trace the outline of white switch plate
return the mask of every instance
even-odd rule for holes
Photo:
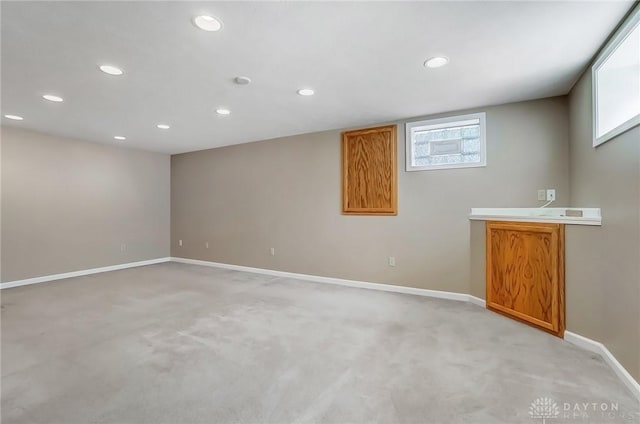
[[[271,256],[275,256],[275,249],[276,248],[272,247],[270,249],[270,254]]]
[[[205,242],[205,248],[208,249],[209,249],[209,242],[207,242],[209,241]]]
[[[555,201],[556,199],[556,190],[554,189],[547,189],[546,192],[546,200],[549,201]]]
[[[396,266],[396,263],[395,258],[396,257],[390,256],[388,261],[389,265],[389,266],[394,267]]]
[[[183,244],[183,243],[181,239],[180,238],[178,245],[179,243],[180,248]]]
[[[539,201],[543,201],[546,200],[546,191],[545,189],[541,189],[537,191],[537,197]]]

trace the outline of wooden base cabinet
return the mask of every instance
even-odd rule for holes
[[[486,225],[486,300],[487,308],[541,329],[560,337],[564,336],[565,323],[564,282],[564,225],[551,223],[501,222],[488,221]]]

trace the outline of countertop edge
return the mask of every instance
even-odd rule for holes
[[[468,217],[469,220],[490,221],[526,222],[555,223],[575,225],[601,226],[602,222],[601,218],[567,217],[535,217],[499,215],[477,215],[471,214]]]

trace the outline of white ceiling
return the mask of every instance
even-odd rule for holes
[[[114,135],[126,135],[126,146],[168,153],[177,153],[329,129],[361,126],[447,111],[566,94],[598,48],[634,3],[630,1],[574,2],[119,2],[84,2],[2,2],[2,114],[22,115],[25,121],[17,122],[2,118],[2,123],[93,141],[115,144]],[[213,14],[225,22],[222,32],[204,32],[190,23],[193,15]],[[444,68],[429,70],[422,66],[426,58],[446,54],[452,62]],[[96,68],[101,63],[116,64],[126,71],[122,77],[107,76]],[[65,97],[64,103],[50,103],[40,97],[47,92]],[[296,94],[298,87],[314,87],[317,95],[305,98]],[[253,79],[251,86],[237,86],[232,79],[241,74]],[[233,112],[229,117],[217,116],[214,110],[223,105]],[[157,130],[156,123],[171,123],[170,130]]]

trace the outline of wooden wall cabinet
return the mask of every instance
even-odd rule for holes
[[[343,132],[342,137],[342,213],[352,215],[397,215],[397,144],[396,125]]]
[[[562,338],[565,330],[564,244],[564,225],[548,223],[502,222],[486,222],[486,298],[487,308],[541,329]]]

